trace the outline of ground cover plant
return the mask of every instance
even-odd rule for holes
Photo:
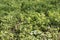
[[[60,0],[0,0],[0,40],[60,40]]]

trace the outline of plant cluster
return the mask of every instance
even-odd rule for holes
[[[60,40],[60,35],[59,37],[60,33],[60,0],[0,0],[0,40]]]

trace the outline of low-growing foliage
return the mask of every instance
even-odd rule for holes
[[[60,33],[60,0],[0,0],[0,40],[60,40],[60,35],[59,37]]]

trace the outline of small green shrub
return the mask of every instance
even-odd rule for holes
[[[59,34],[60,30],[60,0],[0,0],[0,40],[59,40],[60,38],[58,37],[60,33]]]

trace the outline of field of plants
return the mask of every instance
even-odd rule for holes
[[[0,40],[60,40],[60,0],[0,0]]]

